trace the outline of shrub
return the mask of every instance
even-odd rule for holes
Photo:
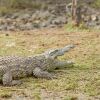
[[[4,15],[11,12],[12,11],[6,8],[8,7],[0,7],[0,14],[3,15]]]
[[[8,9],[11,8],[15,9],[15,8],[19,9],[30,8],[40,8],[41,7],[41,3],[36,2],[33,0],[0,0],[0,6],[7,7]]]
[[[96,8],[100,8],[100,0],[95,0],[94,3],[91,4],[92,6]]]

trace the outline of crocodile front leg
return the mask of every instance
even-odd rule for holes
[[[53,75],[46,71],[44,71],[37,67],[37,69],[36,67],[33,71],[33,75],[34,75],[38,78],[42,78],[51,79],[55,78]]]
[[[12,75],[10,71],[9,71],[3,75],[3,80],[2,78],[3,85],[7,86],[20,85],[21,83],[21,81],[17,80],[13,80],[12,77]]]

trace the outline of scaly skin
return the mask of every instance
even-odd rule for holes
[[[52,76],[49,72],[50,70],[54,70],[56,68],[61,68],[65,66],[73,65],[73,63],[68,61],[59,61],[57,58],[57,56],[61,56],[62,55],[66,52],[68,52],[71,48],[75,47],[72,45],[70,45],[63,48],[59,49],[58,49],[47,51],[44,53],[39,55],[27,57],[12,56],[0,57],[0,80],[3,84],[4,85],[9,86],[21,84],[21,81],[19,80],[15,80],[18,79],[29,76],[34,76],[40,78],[54,79],[53,78],[53,74]]]

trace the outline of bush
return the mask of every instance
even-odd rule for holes
[[[4,15],[7,14],[12,13],[10,12],[16,11],[20,9],[27,9],[25,8],[30,9],[39,9],[47,7],[47,6],[42,4],[41,2],[37,2],[33,0],[0,0],[0,14]]]
[[[9,8],[18,9],[31,8],[40,8],[41,7],[41,3],[38,3],[33,0],[0,0],[0,6],[6,7]]]
[[[95,0],[94,3],[91,4],[92,6],[96,8],[100,8],[100,0]]]
[[[29,8],[33,6],[32,0],[10,0],[10,7],[15,8],[24,8],[28,7]]]
[[[0,14],[3,15],[4,15],[11,12],[12,10],[7,9],[7,7],[0,7]]]

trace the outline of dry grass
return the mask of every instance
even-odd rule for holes
[[[90,100],[100,100],[100,32],[68,32],[64,29],[60,29],[56,28],[58,29],[47,29],[30,31],[20,32],[0,32],[0,55],[23,55],[25,56],[43,52],[47,49],[54,48],[62,47],[68,44],[76,44],[76,48],[63,56],[64,57],[60,57],[60,59],[70,59],[74,61],[75,61],[75,65],[73,68],[69,68],[61,70],[56,70],[54,71],[58,78],[53,80],[38,79],[30,77],[31,78],[25,78],[21,80],[23,80],[23,84],[19,86],[10,87],[6,87],[0,86],[0,98],[3,100],[8,100],[10,99],[15,100],[15,98],[19,99],[32,100]]]

